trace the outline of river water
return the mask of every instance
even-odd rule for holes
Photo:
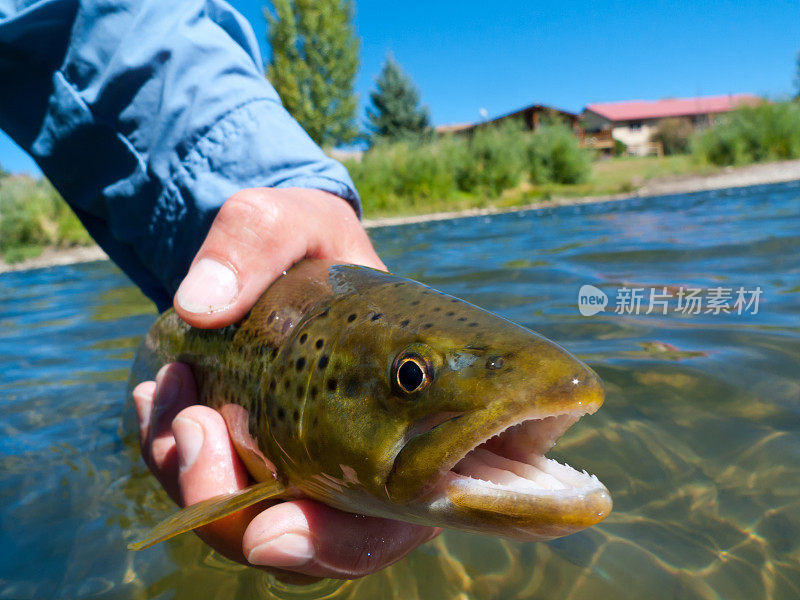
[[[375,245],[392,270],[504,315],[552,338],[589,363],[606,382],[607,400],[601,411],[572,427],[551,455],[596,473],[614,495],[614,511],[602,525],[560,540],[532,545],[449,531],[388,570],[352,583],[325,581],[306,589],[282,585],[260,572],[228,563],[189,534],[138,554],[126,550],[126,543],[174,509],[143,466],[122,427],[127,373],[138,341],[155,317],[152,306],[111,263],[103,262],[0,275],[0,598],[403,598],[713,599],[800,598],[800,184],[795,183],[416,224],[372,230]],[[609,297],[605,310],[589,317],[579,313],[578,292],[583,285],[593,285]]]

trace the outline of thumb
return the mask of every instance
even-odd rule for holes
[[[239,320],[248,312],[259,297],[280,274],[305,257],[326,258],[384,268],[353,210],[343,199],[323,191],[296,188],[282,189],[258,188],[237,193],[223,204],[175,297],[174,306],[180,317],[194,327],[213,328],[226,326]]]

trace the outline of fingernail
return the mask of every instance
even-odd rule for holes
[[[223,309],[232,304],[237,298],[239,289],[237,276],[230,268],[215,260],[208,258],[202,258],[191,268],[188,274],[179,287],[175,297],[179,306],[189,313],[212,313]]]
[[[172,424],[173,433],[175,437],[178,455],[179,465],[182,472],[190,468],[196,460],[204,440],[204,433],[202,427],[196,422],[190,419],[183,417],[176,417]]]
[[[313,546],[308,535],[293,533],[284,533],[276,538],[266,542],[253,549],[248,556],[248,561],[255,565],[284,568],[298,567],[307,564],[314,556]]]

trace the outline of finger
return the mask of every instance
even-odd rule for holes
[[[179,472],[178,477],[182,505],[187,506],[212,497],[236,491],[249,485],[249,475],[235,451],[222,416],[211,408],[197,405],[189,407],[180,413],[172,424],[176,445]],[[229,516],[197,530],[198,535],[218,551],[233,560],[244,561],[241,544],[242,535],[251,519],[264,507],[258,505]]]
[[[352,579],[377,571],[400,559],[419,545],[438,535],[440,530],[396,521],[346,513],[311,500],[298,500],[278,504],[258,514],[247,529],[243,539],[243,550],[251,564],[289,569],[312,576]]]
[[[181,363],[170,363],[161,368],[156,378],[155,393],[147,429],[147,437],[142,440],[143,456],[150,469],[173,500],[179,503],[178,478],[178,465],[174,437],[172,431],[172,421],[181,410],[197,402],[197,394],[193,376],[189,367]]]
[[[179,315],[192,326],[208,328],[221,327],[235,322],[244,316],[267,287],[282,273],[304,257],[328,258],[384,268],[351,207],[339,197],[317,190],[285,189],[254,189],[239,192],[224,203],[217,216],[186,277],[176,293],[174,306]]]
[[[149,455],[149,448],[147,442],[149,440],[150,418],[156,390],[156,381],[147,381],[141,383],[134,388],[132,394],[139,424],[139,439],[143,457],[145,456],[146,447]],[[146,464],[149,464],[149,456],[144,458]]]

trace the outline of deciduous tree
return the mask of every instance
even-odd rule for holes
[[[353,25],[353,5],[351,0],[272,0],[272,11],[264,9],[268,25],[267,37],[272,51],[267,71],[268,78],[279,94],[285,107],[317,143],[324,146],[331,146],[352,141],[358,134],[355,118],[357,99],[353,89],[358,63],[359,45]]]

